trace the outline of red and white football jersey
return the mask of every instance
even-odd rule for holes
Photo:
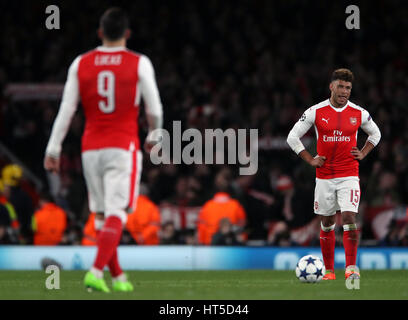
[[[61,144],[67,132],[72,117],[76,110],[78,101],[81,100],[85,117],[85,127],[82,139],[82,151],[106,148],[139,149],[138,126],[138,118],[140,99],[144,99],[148,114],[162,116],[162,107],[155,79],[154,70],[148,57],[131,51],[124,47],[99,47],[76,58],[70,67],[59,112],[54,125],[46,153],[58,157],[61,151]]]
[[[378,127],[371,118],[370,114],[363,108],[349,101],[341,108],[337,108],[333,107],[328,99],[307,109],[288,135],[288,143],[293,150],[298,154],[305,149],[300,139],[313,125],[315,128],[317,143],[317,155],[326,157],[326,161],[322,167],[316,169],[316,177],[322,179],[328,179],[353,176],[359,176],[359,162],[355,160],[351,153],[351,148],[357,146],[357,140],[358,130],[360,127],[369,135],[368,141],[376,146],[380,139],[381,135]]]
[[[117,147],[127,149],[133,141],[137,149],[139,145],[138,138],[138,127],[137,123],[139,107],[136,99],[138,87],[138,67],[140,59],[140,55],[124,50],[113,52],[105,52],[97,49],[83,55],[79,62],[78,69],[79,91],[86,121],[82,141],[82,151],[107,147]]]

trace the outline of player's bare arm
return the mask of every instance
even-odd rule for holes
[[[374,148],[375,147],[371,142],[367,141],[364,146],[361,150],[356,147],[352,147],[351,152],[351,153],[356,160],[363,160]]]
[[[356,147],[352,147],[351,153],[355,159],[360,161],[366,157],[375,147],[379,142],[381,138],[381,132],[377,125],[366,110],[363,110],[362,115],[362,121],[361,128],[368,136],[368,137],[362,149],[360,150]]]
[[[319,168],[323,166],[326,159],[326,157],[317,155],[314,157],[306,150],[302,150],[298,155],[306,162],[313,167],[319,167]]]

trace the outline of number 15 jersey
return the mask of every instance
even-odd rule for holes
[[[317,155],[327,157],[322,167],[316,169],[316,177],[322,179],[329,179],[354,176],[359,176],[359,163],[354,158],[351,152],[352,147],[357,146],[357,134],[360,127],[368,134],[367,141],[376,146],[380,140],[381,134],[379,129],[366,110],[349,101],[341,108],[336,108],[332,106],[329,99],[324,101],[307,109],[289,133],[287,141],[292,150],[298,154],[305,149],[300,139],[313,125],[315,128],[317,143]]]
[[[155,79],[154,70],[148,57],[131,51],[124,47],[100,47],[77,57],[70,66],[59,113],[55,122],[46,153],[58,157],[61,151],[62,142],[66,134],[72,117],[76,110],[79,99],[81,100],[85,117],[85,127],[82,139],[82,151],[93,150],[105,148],[139,149],[138,124],[139,105],[142,97],[146,106],[146,112],[153,115],[162,116],[162,106]]]

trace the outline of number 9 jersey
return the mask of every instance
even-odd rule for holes
[[[59,113],[56,120],[47,148],[46,153],[58,157],[61,151],[62,142],[66,134],[72,117],[76,110],[79,99],[81,100],[85,117],[85,127],[82,139],[82,151],[94,150],[105,148],[119,148],[129,150],[130,145],[139,150],[138,121],[139,105],[142,97],[145,103],[146,113],[162,116],[162,107],[155,79],[154,70],[149,58],[144,55],[133,52],[124,47],[99,47],[91,51],[77,57],[70,66]]]

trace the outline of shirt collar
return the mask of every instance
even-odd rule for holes
[[[326,101],[328,101],[328,103],[330,106],[331,107],[336,111],[339,112],[343,111],[344,109],[348,107],[349,101],[348,99],[346,103],[343,107],[339,108],[337,108],[333,106],[330,100],[330,98]]]
[[[127,48],[123,46],[112,47],[98,46],[96,49],[96,50],[106,52],[114,52],[127,50]]]

